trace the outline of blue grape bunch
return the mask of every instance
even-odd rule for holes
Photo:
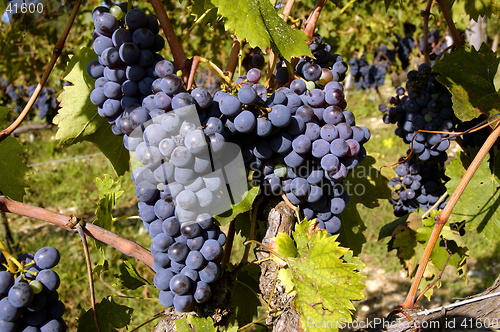
[[[6,269],[5,257],[1,253],[0,256],[0,276],[0,331],[5,332],[30,331],[50,332],[57,331],[66,331],[67,327],[62,317],[65,310],[64,303],[58,299],[58,294],[57,290],[60,285],[60,279],[58,275],[53,269],[59,262],[60,254],[58,250],[52,247],[43,247],[34,254],[23,254],[17,259],[23,266],[22,270],[12,273]]]

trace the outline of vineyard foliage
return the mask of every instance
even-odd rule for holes
[[[279,233],[268,250],[280,268],[276,277],[293,300],[293,307],[300,316],[302,326],[308,331],[322,330],[307,324],[309,317],[315,321],[352,321],[355,302],[364,298],[363,263],[359,257],[366,243],[366,226],[360,213],[360,206],[375,210],[392,198],[388,180],[396,176],[392,168],[380,161],[381,151],[372,151],[367,143],[367,157],[344,179],[344,186],[351,189],[350,200],[339,217],[342,221],[339,233],[331,236],[301,214],[291,234]],[[288,1],[250,0],[194,0],[190,1],[168,1],[163,4],[188,59],[198,54],[212,61],[215,66],[224,70],[235,37],[242,45],[237,72],[243,74],[246,57],[261,50],[268,61],[271,53],[280,55],[289,69],[296,65],[295,58],[312,56],[304,29],[316,1],[298,1],[287,16],[280,14]],[[59,105],[52,123],[58,126],[55,137],[61,147],[67,147],[86,141],[90,142],[106,156],[115,171],[114,176],[104,175],[95,181],[99,192],[93,224],[112,232],[118,202],[123,193],[122,176],[129,177],[136,161],[123,144],[123,138],[112,133],[112,124],[97,114],[97,107],[89,101],[95,80],[87,73],[87,65],[98,58],[92,49],[92,10],[101,3],[89,1],[81,7],[58,61],[46,85],[57,90]],[[314,31],[345,60],[364,56],[370,62],[379,61],[378,50],[381,44],[394,51],[405,32],[404,23],[413,24],[416,46],[424,33],[421,12],[426,5],[417,1],[406,3],[389,0],[336,0],[326,2]],[[9,96],[0,89],[0,123],[4,130],[18,115],[16,110],[25,106],[28,96],[12,98],[22,93],[18,85],[29,86],[38,82],[75,2],[42,1],[48,10],[37,16],[14,16],[11,21],[0,23],[0,52],[5,60],[0,65],[0,77],[15,95]],[[479,167],[454,209],[431,255],[420,290],[430,284],[448,264],[453,267],[459,277],[466,277],[467,260],[473,254],[462,239],[463,231],[475,230],[491,242],[496,242],[500,233],[499,188],[500,158],[495,146]],[[451,93],[455,117],[463,122],[480,117],[495,121],[500,111],[500,94],[495,84],[500,59],[489,43],[483,43],[478,50],[468,45],[459,45],[439,55],[432,67],[438,79]],[[241,266],[228,264],[225,276],[232,274],[230,319],[218,321],[211,317],[188,316],[174,322],[178,331],[235,331],[263,315],[259,281],[260,269],[245,262]],[[378,239],[388,239],[388,251],[394,251],[410,277],[414,277],[440,211],[425,212],[419,209],[394,220],[384,220]],[[26,149],[14,135],[0,141],[0,193],[8,198],[29,204],[28,188],[30,171],[23,159]],[[214,218],[220,227],[233,225],[243,238],[255,240],[256,228],[263,236],[267,222],[254,210],[270,201],[259,202],[259,187],[250,187],[242,201]],[[456,28],[464,31],[470,19],[485,17],[492,26],[498,25],[500,5],[497,1],[459,0],[439,2],[451,8]],[[120,304],[111,296],[101,297],[95,307],[101,331],[115,331],[129,326],[135,309]],[[451,197],[479,150],[472,148],[456,154],[456,158],[447,161],[444,174],[450,179],[446,184],[446,191]],[[119,291],[135,290],[154,283],[141,276],[131,261],[122,261],[113,288]],[[96,331],[93,308],[85,308],[78,318],[78,332]],[[387,70],[395,86],[404,85],[407,71],[403,70],[401,60],[393,60]],[[107,245],[95,240],[94,245],[101,250],[93,273],[98,276],[109,268],[106,256]],[[437,3],[432,8],[430,26],[445,35],[446,21]],[[215,91],[215,74],[210,73],[211,82],[203,82],[201,73],[208,75],[210,68],[200,65],[195,82]],[[423,52],[417,47],[409,54],[412,66],[423,62]],[[151,3],[133,3],[146,12],[155,14]],[[175,61],[167,46],[160,52],[167,60]],[[0,0],[0,13],[7,9],[8,0]],[[346,93],[348,108],[356,115],[356,104],[350,104]],[[489,124],[490,132],[497,122]],[[378,129],[370,129],[373,137]]]

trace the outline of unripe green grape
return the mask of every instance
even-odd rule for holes
[[[312,81],[307,81],[306,83],[306,87],[308,91],[310,91],[314,89],[315,89],[315,83]]]
[[[37,280],[31,280],[29,284],[32,289],[34,293],[34,294],[38,294],[43,290],[43,286],[41,282]]]
[[[120,7],[115,5],[116,6],[114,6],[110,8],[110,12],[117,20],[121,20],[123,18],[124,14],[121,8]]]
[[[274,175],[275,175],[280,178],[286,176],[287,172],[287,167],[285,165],[281,164],[276,164],[273,171]]]

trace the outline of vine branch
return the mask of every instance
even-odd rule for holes
[[[307,21],[304,32],[305,32],[310,42],[312,40],[317,21],[322,10],[328,0],[317,0],[315,7],[308,18]]]
[[[423,43],[424,61],[426,64],[430,64],[429,52],[428,47],[428,42],[429,24],[428,26],[429,21],[429,17],[431,13],[432,3],[433,5],[434,0],[428,0],[426,8],[421,12],[421,14],[423,18]]]
[[[48,65],[43,74],[41,79],[32,95],[23,110],[17,118],[9,127],[5,129],[0,132],[0,142],[9,136],[22,122],[25,118],[38,97],[43,87],[47,81],[53,68],[63,49],[66,40],[73,23],[80,7],[82,0],[78,0],[75,4],[69,19],[61,36],[55,45],[53,51],[51,58]]]
[[[454,23],[452,18],[451,13],[446,3],[446,0],[436,0],[446,21],[448,27],[449,27],[450,31],[453,41],[453,46],[456,47],[463,45],[464,41]]]
[[[182,70],[184,82],[187,82],[189,75],[190,62],[187,58],[182,48],[178,38],[174,30],[167,14],[162,4],[161,0],[150,0],[153,7],[157,17],[164,32],[171,51],[174,59],[174,66]]]
[[[153,256],[151,252],[136,243],[107,230],[93,224],[87,223],[84,229],[86,235],[109,245],[126,255],[134,258],[153,268]],[[19,202],[9,199],[4,196],[0,196],[0,210],[47,222],[63,228],[68,231],[74,230],[72,221],[75,217],[47,210],[42,208]]]
[[[416,293],[433,250],[444,226],[448,220],[451,213],[468,184],[470,180],[475,173],[481,163],[500,134],[500,123],[497,124],[494,130],[489,136],[470,165],[465,174],[459,183],[441,214],[435,217],[435,224],[422,258],[417,270],[415,277],[405,301],[400,305],[404,309],[410,309],[414,307]]]

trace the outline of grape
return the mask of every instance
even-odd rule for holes
[[[41,282],[43,285],[43,290],[46,292],[52,292],[56,290],[59,286],[60,282],[60,279],[58,275],[53,270],[47,269],[42,269],[38,274],[36,278],[36,280]]]
[[[339,137],[339,134],[338,127],[331,124],[327,124],[323,126],[322,125],[320,132],[320,137],[326,141],[331,142],[335,139]],[[342,124],[341,122],[339,125]]]
[[[0,271],[0,296],[1,296],[8,293],[9,289],[13,286],[14,282],[14,278],[12,274],[10,272],[6,271]]]
[[[298,177],[294,179],[293,180],[291,184],[291,192],[297,197],[303,197],[307,195],[309,191],[309,185],[306,179]]]
[[[207,283],[210,283],[216,280],[218,275],[218,269],[217,265],[213,262],[209,261],[205,267],[201,270],[199,272],[199,276],[201,281],[203,281]],[[213,241],[218,242],[214,240],[209,240],[209,241]]]
[[[30,304],[33,299],[34,295],[33,291],[27,282],[20,282],[15,284],[9,289],[8,294],[8,300],[11,305],[17,308],[21,308],[26,307]],[[43,270],[46,271],[52,271],[50,270]]]
[[[311,149],[311,140],[305,135],[299,135],[299,136],[295,138],[292,142],[292,147],[294,151],[300,154],[306,153],[310,151]]]
[[[234,116],[238,115],[241,111],[241,103],[238,98],[232,95],[227,95],[223,97],[222,97],[219,103],[219,105],[221,113],[227,116]]]
[[[114,47],[110,47],[102,51],[101,57],[101,61],[102,65],[112,68],[119,66],[123,63],[122,62],[120,58],[118,50]]]
[[[284,161],[288,166],[293,167],[297,167],[301,165],[302,165],[305,160],[304,157],[303,157],[296,152],[295,151],[291,151],[290,153],[285,156]]]
[[[9,301],[7,297],[4,297],[4,298],[0,300],[0,320],[2,321],[9,322],[13,322],[18,319],[22,312],[22,309],[18,307],[13,306]]]
[[[192,295],[175,295],[174,297],[173,304],[174,308],[178,311],[182,312],[186,312],[190,311],[194,304],[194,299]]]
[[[260,70],[256,68],[251,68],[247,73],[247,78],[249,82],[256,83],[260,80],[262,74]],[[257,67],[259,67],[258,65]]]
[[[131,42],[124,42],[119,48],[119,55],[121,60],[125,63],[129,65],[135,64],[138,60],[140,56],[140,50],[138,46]]]
[[[145,27],[147,23],[147,17],[145,13],[142,10],[134,8],[129,11],[125,16],[125,23],[131,31],[139,28]]]
[[[281,67],[276,70],[276,78],[277,82],[281,84],[285,84],[288,83],[289,79],[289,73],[287,68],[285,67]]]
[[[211,261],[212,261],[218,258],[222,253],[222,248],[218,241],[211,239],[210,239],[206,241],[205,242],[200,250],[200,252],[206,260]]]
[[[252,58],[252,62],[255,67],[260,68],[265,64],[265,60],[263,56],[261,54],[257,53],[255,54],[254,54]]]
[[[176,75],[171,74],[163,77],[160,83],[160,84],[162,91],[169,95],[174,95],[178,93],[182,88],[182,80]]]
[[[106,36],[111,36],[114,31],[118,28],[118,22],[116,18],[111,14],[106,12],[99,12],[101,13],[96,13],[94,20],[94,24],[96,31]]]
[[[191,96],[195,99],[196,103],[200,108],[204,109],[210,106],[212,101],[212,98],[206,89],[202,88],[196,88],[191,91]]]
[[[301,79],[294,79],[290,84],[290,89],[294,92],[299,95],[301,95],[305,93],[307,89],[306,88],[306,83]]]
[[[36,265],[41,269],[51,269],[56,266],[59,262],[60,258],[60,255],[58,250],[52,247],[43,247],[36,252],[34,258]],[[0,289],[0,293],[2,293],[1,291]]]
[[[323,91],[319,89],[314,89],[312,90],[307,92],[306,97],[307,102],[310,106],[315,107],[319,107],[323,104],[325,100],[325,96]]]
[[[214,117],[210,117],[206,122],[205,125],[204,133],[207,135],[216,134],[214,133],[219,133],[221,134],[223,130],[223,125],[222,121],[218,118]],[[257,127],[259,122],[257,118]]]
[[[328,154],[321,158],[321,166],[324,170],[328,172],[335,171],[339,169],[339,160],[335,155],[331,154]]]
[[[139,28],[133,32],[132,36],[132,40],[135,45],[142,49],[146,49],[152,46],[154,42],[154,39],[153,34],[149,29],[143,28]]]
[[[164,269],[157,271],[154,277],[154,286],[161,291],[166,291],[170,290],[170,282],[175,275],[172,271]]]
[[[119,67],[113,68],[105,67],[103,73],[105,78],[109,80],[109,81],[113,81],[118,83],[122,83],[125,82],[126,78],[126,68],[122,66],[117,66]]]
[[[211,286],[207,283],[202,281],[198,281],[196,285],[196,287],[195,291],[193,295],[194,299],[197,303],[203,303],[209,300],[212,294]]]
[[[251,86],[247,85],[243,85],[238,92],[238,98],[241,103],[244,104],[250,105],[254,103],[257,99],[257,93]]]
[[[190,269],[197,270],[201,269],[205,264],[206,262],[204,257],[201,252],[197,251],[191,251],[188,255],[186,259],[186,266],[190,268]]]
[[[338,157],[343,157],[349,154],[350,152],[350,146],[346,140],[339,138],[337,138],[330,143],[330,152],[334,155]],[[358,153],[359,151],[359,143],[358,145]],[[358,143],[355,141],[354,141],[354,142]]]
[[[101,55],[104,51],[105,50],[109,48],[113,48],[113,43],[111,39],[111,38],[104,36],[100,36],[94,40],[93,45],[94,52],[98,55]]]
[[[321,76],[322,72],[321,68],[318,64],[312,63],[314,64],[307,63],[303,65],[302,70],[304,77],[307,81],[317,81]]]
[[[257,123],[257,121],[255,117],[252,112],[246,110],[244,111],[243,111],[235,117],[234,122],[236,129],[237,130],[242,133],[248,133],[252,131],[255,127]]]
[[[290,109],[286,106],[282,105],[276,105],[274,106],[273,106],[268,116],[269,121],[275,126],[279,128],[285,127],[290,123],[291,119],[291,113]]]
[[[122,28],[118,28],[113,32],[112,39],[111,37],[114,46],[119,49],[122,44],[128,42],[132,42],[132,37],[131,33],[127,30]]]

